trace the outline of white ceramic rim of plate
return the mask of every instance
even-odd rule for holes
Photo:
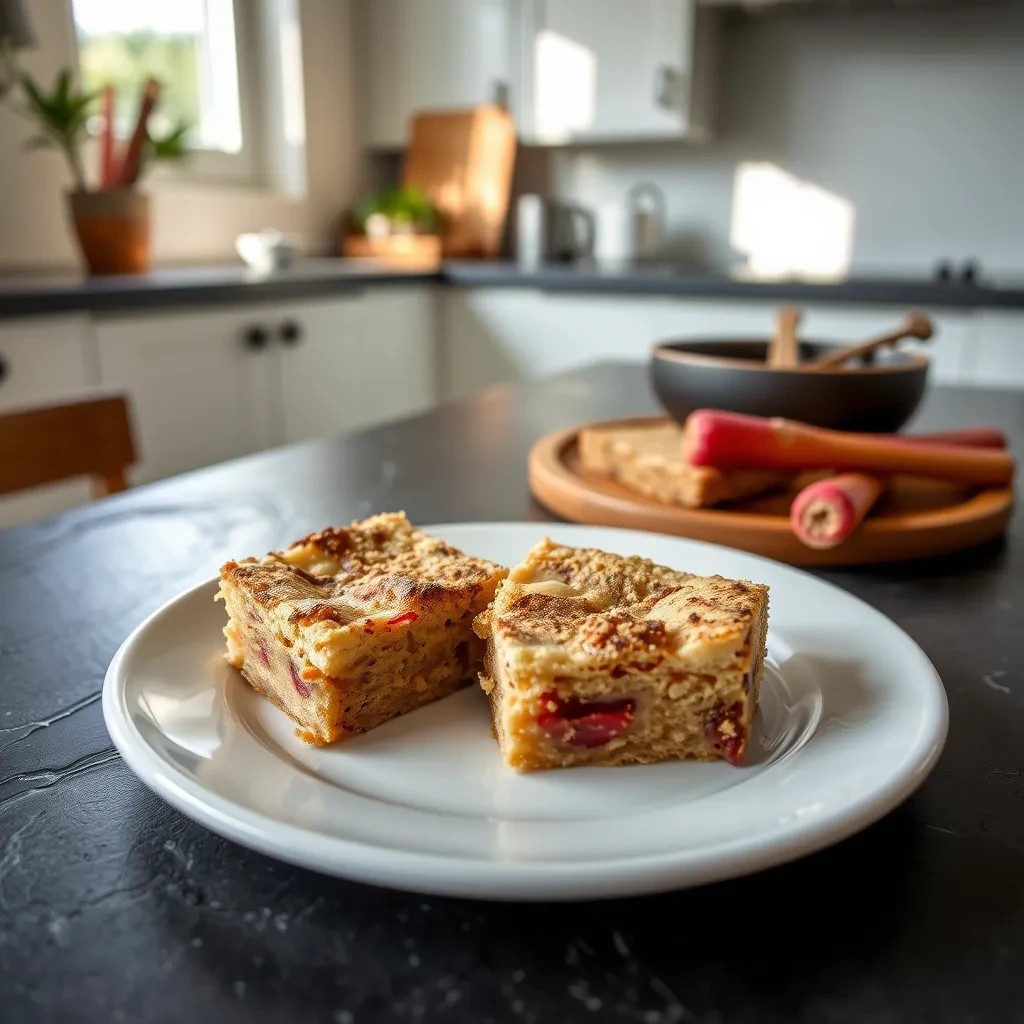
[[[903,771],[829,811],[765,839],[756,835],[682,852],[595,860],[586,863],[497,861],[400,850],[325,834],[278,820],[213,792],[158,754],[135,727],[125,701],[125,668],[139,639],[168,611],[216,583],[208,579],[171,599],[145,619],[124,641],[107,669],[101,702],[107,730],[126,763],[150,789],[185,815],[222,836],[276,859],[347,879],[429,894],[512,900],[603,898],[666,891],[735,877],[790,861],[838,842],[882,818],[916,790],[940,756],[948,728],[948,706],[941,680],[924,652],[904,630],[866,602],[835,585],[796,568],[736,549],[643,531],[557,523],[523,521],[433,524],[422,529],[444,538],[446,531],[532,529],[536,536],[594,532],[616,536],[656,538],[770,568],[770,574],[803,578],[878,619],[915,655],[932,698],[922,706],[922,721],[906,753]]]

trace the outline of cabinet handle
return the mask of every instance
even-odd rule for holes
[[[244,342],[247,348],[253,351],[259,351],[264,349],[268,342],[268,331],[263,327],[256,325],[247,328],[244,337]]]
[[[6,359],[0,353],[0,382],[3,382],[9,375],[9,365]]]
[[[505,110],[509,110],[510,100],[510,87],[508,81],[501,79],[495,79],[492,84],[491,94],[492,104]]]
[[[671,112],[680,112],[683,107],[683,77],[679,70],[667,64],[657,66],[655,73],[654,102],[660,109]]]
[[[302,330],[301,326],[297,321],[289,320],[282,323],[279,329],[279,336],[282,343],[291,346],[297,345],[302,339]]]

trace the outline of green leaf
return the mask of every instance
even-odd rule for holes
[[[66,112],[69,105],[71,79],[69,70],[65,68],[58,75],[55,88],[54,99],[54,105],[55,109]]]
[[[426,194],[422,190],[412,187],[404,186],[397,188],[384,190],[371,199],[363,202],[355,210],[353,220],[357,230],[364,230],[367,218],[374,214],[382,214],[396,224],[410,225],[418,231],[427,232],[437,231],[441,220],[439,212]]]
[[[26,94],[30,106],[37,112],[41,113],[47,111],[47,106],[42,97],[37,86],[27,74],[21,74],[20,81],[23,89]]]
[[[187,123],[181,122],[163,136],[154,136],[147,131],[147,140],[150,158],[154,160],[177,161],[184,159],[189,155],[189,151],[186,140],[190,127]]]

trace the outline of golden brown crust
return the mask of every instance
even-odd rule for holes
[[[424,615],[445,605],[454,597],[477,594],[494,576],[505,576],[505,570],[491,562],[466,556],[442,541],[414,528],[403,513],[384,513],[344,528],[331,528],[308,535],[282,551],[272,553],[263,558],[227,562],[220,571],[223,582],[243,588],[259,605],[295,626],[319,623],[333,630],[366,629],[366,619],[376,620],[383,612],[391,617],[409,611]]]
[[[637,556],[619,556],[594,549],[568,548],[547,539],[535,546],[499,589],[490,612],[478,620],[477,630],[508,642],[536,646],[558,646],[565,654],[613,659],[637,652],[676,651],[687,647],[711,644],[718,647],[731,638],[742,645],[768,597],[765,585],[715,576],[705,577],[669,569]]]

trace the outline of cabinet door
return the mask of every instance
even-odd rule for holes
[[[79,397],[97,383],[92,332],[89,320],[81,315],[14,320],[0,324],[0,411],[20,406],[50,402]],[[0,529],[61,512],[91,499],[91,489],[88,480],[72,480],[0,498]]]
[[[904,307],[876,306],[848,306],[825,304],[807,304],[804,308],[805,314],[800,326],[800,334],[810,339],[850,343],[869,340],[898,326],[906,318],[908,310]],[[926,342],[906,341],[900,343],[900,349],[919,351],[931,360],[930,379],[932,384],[963,384],[969,382],[969,353],[975,325],[973,312],[926,310],[934,326],[934,336]]]
[[[96,328],[101,380],[104,386],[126,389],[131,400],[140,459],[132,480],[145,482],[246,454],[279,442],[278,352],[270,340],[266,314],[260,306],[249,312],[216,310],[196,313],[172,313],[112,318],[99,321]],[[267,332],[267,342],[260,348],[250,348],[248,333],[254,326]]]
[[[367,292],[290,304],[276,309],[278,335],[281,340],[281,392],[284,438],[289,442],[353,431],[428,409],[435,402],[434,297],[430,290],[382,287]]]
[[[86,318],[77,316],[33,318],[0,323],[0,409],[79,396],[96,381],[92,344],[91,326]]]
[[[442,395],[447,399],[463,398],[491,384],[547,375],[605,360],[645,363],[655,343],[688,337],[767,335],[771,321],[771,306],[760,302],[725,303],[644,296],[555,293],[529,289],[451,288],[442,295]]]
[[[784,303],[753,299],[738,300],[557,294],[525,289],[451,288],[442,295],[441,343],[442,391],[444,399],[462,398],[492,384],[550,374],[601,360],[647,361],[655,343],[671,340],[765,338],[771,335],[775,310]],[[902,342],[900,347],[917,348],[932,359],[932,383],[969,383],[977,373],[985,383],[1024,381],[1024,361],[1014,353],[1024,350],[1024,334],[1018,347],[1013,344],[1014,331],[996,317],[992,317],[991,341],[979,349],[976,371],[972,363],[973,313],[942,311],[931,314],[936,335],[927,343]],[[801,337],[837,343],[861,341],[891,329],[906,316],[906,308],[802,303]],[[1017,317],[1017,334],[1021,334],[1024,317]]]
[[[466,107],[504,101],[510,79],[510,0],[377,0],[360,6],[363,83],[366,103],[368,145],[381,148],[401,147],[407,142],[409,118],[418,109]]]
[[[977,313],[977,325],[976,349],[972,354],[969,376],[971,383],[987,387],[1006,387],[1018,389],[1024,386],[1024,312],[987,310]]]
[[[694,0],[535,0],[527,8],[535,20],[528,30],[527,75],[529,82],[527,133],[538,142],[647,139],[685,135],[693,86]]]

